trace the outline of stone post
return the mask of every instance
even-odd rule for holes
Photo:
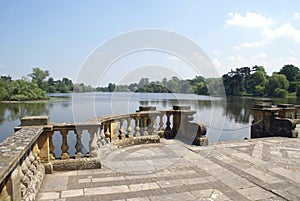
[[[118,141],[118,132],[119,134],[118,129],[118,125],[116,120],[112,120],[110,123],[110,128],[111,134],[110,132],[111,138],[111,143],[117,143]]]
[[[180,105],[174,105],[173,108],[173,127],[172,129],[174,137],[178,135],[178,137],[187,140],[194,140],[195,136],[193,135],[197,132],[195,129],[195,132],[189,133],[188,130],[190,130],[189,126],[189,122],[193,120],[194,117],[192,116],[197,112],[195,111],[190,110],[190,106]]]
[[[54,149],[52,141],[52,136],[54,132],[53,130],[53,126],[50,125],[50,120],[49,116],[27,116],[22,118],[21,119],[21,123],[20,127],[27,126],[44,126],[43,133],[41,134],[37,140],[38,147],[40,151],[39,156],[41,160],[44,164],[46,173],[52,173],[53,171],[53,167],[50,161],[54,159],[54,157],[51,152],[54,151],[50,149]]]

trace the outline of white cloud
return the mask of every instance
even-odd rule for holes
[[[223,61],[218,60],[220,66],[225,66],[233,68],[237,67],[246,66],[252,67],[252,66],[256,65],[260,65],[264,66],[268,74],[270,74],[276,71],[279,71],[280,68],[287,64],[292,64],[296,66],[300,66],[300,61],[298,58],[287,56],[289,57],[277,57],[273,58],[266,54],[266,53],[262,52],[252,56],[247,57],[239,55],[240,54],[230,56]],[[224,73],[228,72],[231,69],[225,69]]]
[[[223,68],[223,66],[218,59],[219,58],[214,57],[213,59],[212,57],[212,62],[217,69],[222,68]]]
[[[288,52],[291,54],[295,54],[295,52],[292,48],[288,48]]]
[[[180,61],[181,59],[175,56],[169,56],[168,58],[171,60],[176,61]]]
[[[262,32],[263,37],[267,39],[268,40],[274,40],[282,38],[287,38],[297,41],[295,42],[300,42],[300,30],[299,30],[294,27],[289,23],[286,23],[281,26],[275,29],[264,29]]]
[[[240,50],[242,48],[251,48],[262,47],[270,43],[271,42],[264,39],[263,40],[252,42],[245,42],[240,45],[234,47],[235,50]]]
[[[266,60],[268,56],[266,53],[260,53],[258,54],[253,56],[252,59],[254,60],[263,61],[261,60]]]
[[[294,13],[294,19],[296,20],[300,20],[300,13]]]
[[[243,48],[254,48],[266,46],[274,41],[282,39],[289,39],[294,41],[298,43],[300,43],[300,30],[295,28],[291,23],[286,23],[281,26],[273,29],[269,28],[262,29],[261,38],[259,41],[249,42],[245,42],[239,45],[235,46],[234,47],[235,50],[240,50]]]
[[[233,55],[229,57],[226,59],[230,62],[239,62],[240,63],[244,61],[244,58],[242,56],[238,55]]]
[[[266,17],[256,13],[251,12],[247,12],[245,16],[240,15],[242,14],[236,13],[232,13],[232,12],[227,15],[231,18],[226,21],[226,23],[227,25],[232,26],[240,26],[253,28],[254,27],[263,27],[261,28],[267,27],[275,23],[274,22],[272,19],[273,18],[266,18]]]

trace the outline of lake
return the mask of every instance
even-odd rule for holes
[[[95,93],[54,94],[50,95],[56,98],[52,100],[35,102],[11,103],[0,103],[0,141],[2,141],[13,133],[13,128],[19,125],[21,117],[35,115],[49,115],[51,122],[63,122],[67,123],[78,122],[100,116],[115,114],[121,114],[132,113],[136,111],[140,105],[147,105],[156,106],[158,110],[166,110],[171,109],[173,105],[179,104],[191,106],[191,109],[196,110],[195,120],[205,124],[207,127],[207,135],[210,142],[236,140],[240,140],[250,136],[250,127],[252,119],[252,114],[251,109],[256,102],[270,101],[274,104],[283,103],[288,103],[299,104],[299,100],[295,99],[276,99],[253,97],[233,97],[221,98],[189,94],[174,94],[168,93],[164,94],[148,93],[108,93],[99,92]]]

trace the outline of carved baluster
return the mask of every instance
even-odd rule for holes
[[[144,116],[143,118],[142,116],[143,123],[143,127],[144,125],[143,130],[143,134],[144,136],[148,136],[149,135],[148,130],[148,120],[147,122],[148,118],[149,117]]]
[[[21,181],[21,196],[24,198],[26,196],[29,185],[30,184],[30,180],[28,176],[27,177],[27,173],[29,170],[24,160],[21,165],[20,177]]]
[[[40,162],[41,161],[40,158],[39,153],[40,155],[40,150],[37,143],[35,143],[34,147],[33,145],[32,153],[35,158],[35,160],[34,164],[37,168],[37,166]]]
[[[163,118],[164,114],[162,113],[160,113],[159,117],[160,115],[160,120],[159,127],[160,125],[159,130],[160,131],[164,131],[164,127]]]
[[[70,156],[68,150],[69,148],[67,140],[68,132],[68,130],[66,129],[61,129],[60,132],[62,136],[62,142],[61,151],[62,149],[61,159],[68,159]]]
[[[139,119],[140,119],[137,115],[135,118],[134,116],[135,124],[135,137],[139,137],[140,135],[140,130]]]
[[[89,128],[88,131],[90,135],[89,150],[89,154],[92,158],[93,157],[97,155],[97,140],[96,136],[97,134],[98,128],[94,127],[93,128]]]
[[[32,173],[33,175],[36,174],[37,170],[36,166],[34,164],[35,158],[33,154],[32,153],[31,151],[28,157],[28,159],[30,166],[29,164],[29,169]]]
[[[31,182],[33,175],[32,168],[32,164],[30,160],[30,158],[31,157],[27,156],[24,162],[25,162],[26,167],[27,165],[27,170],[26,175],[29,179]]]
[[[131,125],[131,117],[127,117],[127,134],[129,138],[132,138],[133,137]]]
[[[122,117],[120,120],[120,131],[119,129],[120,135],[120,139],[125,139],[124,126],[123,127],[124,121],[124,120]]]
[[[104,125],[101,125],[100,128],[100,145],[102,145],[102,146],[106,144],[106,140],[105,131],[104,133],[105,128]]]
[[[170,124],[171,126],[170,120],[170,116],[171,114],[170,113],[166,113],[167,119],[166,125],[166,129],[164,130],[168,131],[172,131],[171,130]]]
[[[53,139],[54,131],[50,132],[49,130],[49,148],[50,156],[50,160],[55,160],[54,148]]]
[[[76,148],[75,158],[82,158],[83,156],[82,150],[83,146],[81,136],[82,138],[82,131],[83,133],[82,129],[75,129],[74,133],[76,134],[76,141],[75,150]]]
[[[111,139],[110,128],[110,122],[106,122],[108,123],[105,123],[104,128],[105,126],[105,136],[106,140],[110,143]]]
[[[151,127],[151,133],[152,135],[156,135],[157,133],[157,127],[156,123],[158,123],[156,121],[157,117],[158,116],[154,115],[150,117],[151,121],[151,125],[152,129]]]

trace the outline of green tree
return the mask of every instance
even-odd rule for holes
[[[279,74],[282,74],[286,76],[286,78],[289,82],[296,81],[297,76],[299,76],[300,72],[299,68],[294,66],[295,65],[288,64],[290,65],[285,65],[280,69]]]
[[[281,74],[273,73],[273,74],[268,80],[266,83],[266,92],[268,96],[281,97],[285,94],[286,96],[287,92],[287,90],[289,86],[289,84],[288,80],[287,80],[285,75]],[[276,93],[275,91],[276,89]],[[285,90],[286,92],[284,92]]]
[[[115,84],[111,83],[109,83],[108,86],[108,92],[113,92],[115,90],[116,86]]]
[[[248,87],[247,92],[254,95],[259,96],[261,96],[263,91],[264,91],[265,86],[267,79],[267,78],[263,71],[256,71],[255,73],[251,74],[248,83]]]
[[[44,70],[46,71],[40,69],[40,68],[37,67],[32,69],[33,72],[31,74],[27,75],[32,78],[32,82],[37,83],[38,87],[45,91],[48,89],[44,88],[47,86],[44,84],[43,83],[46,78],[50,75],[48,70]]]

